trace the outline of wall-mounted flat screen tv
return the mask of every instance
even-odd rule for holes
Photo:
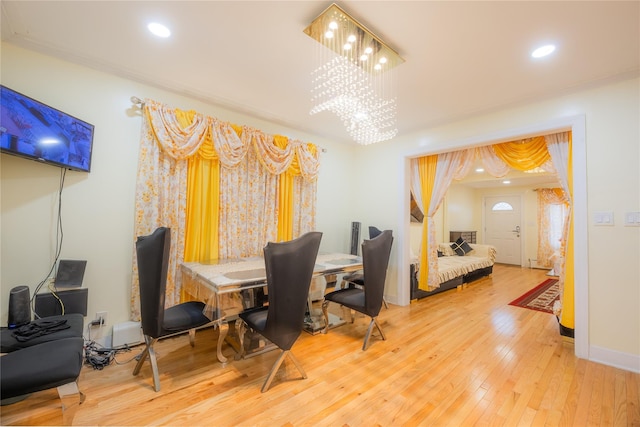
[[[19,156],[64,168],[86,172],[90,172],[94,126],[88,123],[42,103],[6,87],[0,85],[0,152]]]

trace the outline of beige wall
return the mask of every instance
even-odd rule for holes
[[[436,127],[368,147],[347,147],[149,86],[34,53],[2,43],[1,83],[95,124],[96,132],[92,171],[89,175],[69,171],[63,195],[64,245],[62,257],[88,259],[85,283],[90,290],[89,313],[107,309],[111,325],[128,319],[133,239],[133,210],[140,118],[131,108],[130,96],[149,97],[182,109],[193,109],[219,118],[318,143],[329,150],[323,157],[318,187],[318,229],[324,232],[323,250],[348,250],[350,221],[394,230],[395,239],[386,292],[390,302],[408,303],[408,282],[409,232],[407,159],[411,156],[485,144],[533,125],[583,114],[586,121],[586,181],[577,185],[586,186],[587,211],[581,214],[588,219],[585,235],[576,237],[588,244],[588,283],[580,284],[588,295],[587,357],[640,371],[640,274],[637,261],[640,257],[640,228],[622,226],[622,212],[640,210],[639,143],[639,80],[634,79]],[[56,198],[59,169],[2,154],[1,161],[1,273],[2,323],[6,323],[6,300],[11,287],[26,283],[33,288],[46,275],[53,256]],[[598,210],[614,210],[616,222],[612,227],[595,227],[590,217]]]

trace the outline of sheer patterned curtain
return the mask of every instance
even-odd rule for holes
[[[259,255],[267,241],[275,241],[277,237],[277,175],[269,173],[264,173],[255,150],[249,150],[245,160],[230,169],[223,165],[221,172],[220,197],[219,255],[221,259],[246,257]]]
[[[507,175],[511,169],[508,164],[498,157],[495,152],[492,146],[485,146],[476,148],[476,152],[478,157],[489,174],[494,177],[501,178]]]
[[[295,236],[315,228],[315,214],[316,180],[319,169],[319,154],[315,145],[287,138],[283,148],[274,143],[275,137],[246,126],[236,126],[192,111],[186,112],[168,107],[152,100],[145,100],[136,190],[134,237],[151,234],[159,225],[172,228],[172,243],[167,286],[166,305],[173,305],[180,301],[180,284],[179,263],[186,257],[193,261],[206,261],[221,257],[232,257],[259,254],[268,240],[276,240],[278,233],[278,212],[283,209],[292,210],[294,219],[286,224],[290,235]],[[139,319],[139,297],[137,264],[134,250],[133,263],[131,309],[133,319]],[[293,176],[292,185],[286,186],[287,195],[277,198],[279,177],[286,172]]]
[[[558,188],[542,188],[537,190],[538,202],[538,247],[537,256],[538,264],[544,267],[551,268],[564,249],[565,231],[566,216],[568,211],[563,191]],[[557,275],[561,271],[556,271]]]
[[[149,235],[159,226],[171,227],[172,233],[172,240],[168,270],[175,273],[179,260],[183,260],[186,216],[187,182],[188,157],[197,152],[201,140],[207,132],[207,119],[201,115],[178,112],[151,100],[145,102],[136,187],[134,239],[138,236]],[[133,254],[132,291],[131,304],[133,319],[139,319],[139,295],[137,261],[134,249]],[[175,274],[170,274],[167,279],[167,303],[179,300],[179,289],[176,289]],[[184,128],[180,127],[178,118],[184,119],[184,114],[191,115],[192,124]]]

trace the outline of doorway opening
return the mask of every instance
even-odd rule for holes
[[[574,279],[575,353],[577,357],[588,358],[588,290],[587,220],[586,161],[586,120],[584,115],[577,115],[528,126],[523,128],[497,132],[459,141],[447,141],[404,154],[404,188],[399,197],[402,208],[399,227],[402,232],[402,248],[398,253],[397,303],[407,306],[410,302],[410,266],[411,262],[409,241],[410,237],[410,163],[412,158],[495,144],[528,137],[564,131],[572,131],[572,157],[574,242]]]

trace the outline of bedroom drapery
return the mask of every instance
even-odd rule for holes
[[[437,273],[437,269],[435,253],[435,245],[431,243],[435,241],[435,232],[433,218],[427,214],[425,214],[422,227],[421,241],[423,242],[420,254],[419,285],[421,289],[425,283],[430,285],[429,279],[433,279],[432,275]],[[433,155],[419,158],[412,161],[412,165],[416,168],[421,187],[421,202],[422,206],[429,206],[435,185],[438,160],[438,155]]]
[[[464,150],[458,150],[466,154],[459,158],[457,179],[462,179],[470,169],[475,157],[481,159],[487,171],[494,176],[500,177],[505,176],[510,168],[524,171],[541,167],[557,174],[571,207],[571,132],[560,132],[560,133]],[[565,252],[562,257],[563,274],[560,279],[560,285],[563,290],[561,324],[566,327],[573,329],[573,285],[573,222],[571,214],[563,237]],[[438,286],[436,248],[435,238],[429,239],[429,229],[434,226],[427,221],[423,225],[420,255],[419,278],[419,289],[430,290]],[[411,160],[412,193],[417,200],[416,194],[422,194],[422,212],[425,206],[431,206],[433,190],[425,190],[425,182],[413,184],[418,176],[415,170],[420,162]],[[437,156],[439,163],[442,155],[442,165],[446,163],[442,154]],[[425,191],[429,191],[429,197],[425,199]],[[449,187],[450,181],[444,190]],[[438,205],[441,201],[435,200]]]
[[[192,261],[207,261],[218,258],[259,255],[268,240],[278,240],[280,236],[295,236],[315,229],[315,208],[316,180],[319,169],[319,152],[313,144],[278,136],[269,135],[247,126],[237,126],[191,111],[187,112],[172,108],[152,100],[145,100],[136,191],[134,237],[149,234],[159,226],[172,227],[172,238],[166,302],[170,306],[180,301],[179,262],[184,259]],[[139,301],[136,258],[134,252],[131,297],[132,318],[139,319]],[[280,210],[287,211],[293,219],[282,226],[278,222]],[[288,185],[281,186],[279,177],[286,173]]]
[[[565,328],[573,330],[575,326],[575,310],[574,295],[575,291],[574,258],[574,230],[573,207],[572,132],[561,132],[546,136],[547,146],[558,178],[567,201],[567,218],[563,235],[564,239],[563,244],[564,252],[560,258],[562,271],[559,277],[559,288],[561,293],[560,324]]]
[[[433,177],[429,198],[424,198],[428,194],[424,193],[419,207],[428,206],[422,228],[422,241],[427,242],[420,252],[421,262],[418,283],[420,289],[427,291],[439,286],[437,264],[437,243],[435,235],[435,229],[434,216],[442,202],[447,191],[453,179],[460,179],[466,175],[473,163],[474,150],[462,150],[453,152],[443,153],[436,156],[430,156],[412,160],[415,164],[419,174],[411,174],[415,177],[413,184],[416,192],[423,188],[424,178],[430,179],[431,173]],[[426,160],[429,165],[424,165]]]
[[[563,237],[565,234],[564,224],[567,223],[567,209],[568,201],[560,188],[541,188],[537,190],[538,208],[537,218],[538,220],[538,242],[537,261],[538,265],[549,268],[553,267],[554,257],[563,250],[562,246]]]

